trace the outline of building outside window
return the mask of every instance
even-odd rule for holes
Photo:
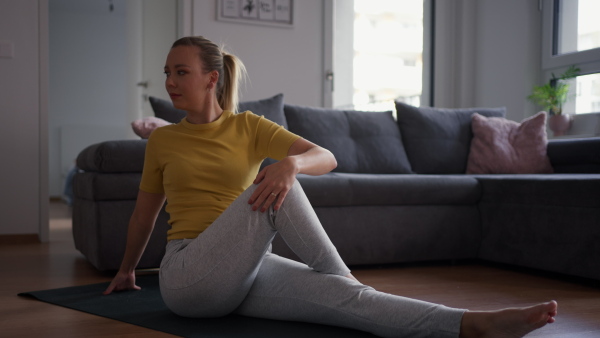
[[[393,107],[393,101],[398,100],[416,106],[420,106],[423,89],[423,0],[354,0],[354,53],[353,104],[357,107],[368,105]]]
[[[581,70],[581,75],[568,81],[570,85],[569,99],[563,108],[564,112],[572,114],[600,113],[600,21],[598,21],[598,13],[600,13],[600,0],[547,0],[543,2],[544,22],[544,44],[543,67],[547,79],[553,74],[558,74],[571,65],[577,65]]]
[[[431,0],[335,0],[334,59],[335,86],[333,104],[336,108],[371,111],[394,110],[394,99],[417,106],[429,104],[430,97],[429,72],[429,45],[431,41]]]

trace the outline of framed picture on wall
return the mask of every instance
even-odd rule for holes
[[[294,4],[294,0],[217,0],[217,20],[222,21],[249,24],[273,26],[277,27],[292,28],[294,24],[294,13],[293,8]]]

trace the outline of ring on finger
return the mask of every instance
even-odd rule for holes
[[[274,197],[277,197],[277,194],[273,193],[269,194]]]

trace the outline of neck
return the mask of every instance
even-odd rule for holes
[[[205,124],[213,122],[217,120],[223,114],[223,109],[219,105],[216,99],[212,94],[207,99],[202,107],[199,107],[199,109],[187,111],[186,119],[189,123],[196,124]]]

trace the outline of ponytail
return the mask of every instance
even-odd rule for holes
[[[228,110],[237,113],[238,107],[240,82],[244,79],[247,74],[244,64],[234,55],[224,51],[211,41],[201,36],[194,36],[181,38],[174,42],[171,48],[179,46],[194,46],[200,49],[199,55],[205,72],[211,72],[216,70],[219,74],[216,90],[217,102],[223,110]]]
[[[222,109],[232,111],[237,114],[239,98],[239,84],[246,75],[246,70],[244,65],[239,58],[234,55],[222,51],[224,68],[222,75],[220,72],[220,77],[223,76],[223,81],[217,92],[217,96],[218,102]]]

